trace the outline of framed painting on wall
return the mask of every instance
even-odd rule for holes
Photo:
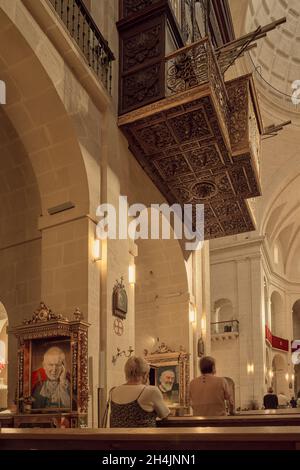
[[[69,338],[59,338],[54,337],[47,340],[39,339],[31,342],[31,395],[33,399],[32,408],[37,410],[56,409],[71,410],[71,394],[72,390],[71,381],[71,346]],[[72,406],[76,406],[75,402]]]
[[[166,403],[171,409],[182,408],[187,409],[189,406],[189,354],[184,351],[175,352],[166,347],[164,347],[163,351],[167,350],[170,352],[164,352],[156,351],[150,354],[145,350],[145,358],[154,372],[155,378],[155,384],[160,390]]]
[[[19,413],[69,413],[68,418],[71,422],[71,427],[87,424],[88,396],[88,330],[89,324],[83,320],[83,315],[77,308],[72,319],[68,319],[54,313],[42,302],[39,308],[35,311],[31,319],[22,321],[24,322],[8,331],[17,337],[18,343],[17,409]]]

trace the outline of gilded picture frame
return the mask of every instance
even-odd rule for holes
[[[155,385],[161,390],[164,399],[169,408],[188,408],[189,406],[189,358],[189,354],[183,351],[171,352],[161,353],[161,352],[149,354],[145,351],[145,358],[150,366],[155,370]]]

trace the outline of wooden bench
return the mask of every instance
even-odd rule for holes
[[[264,426],[300,426],[300,414],[277,414],[246,415],[227,416],[215,417],[195,417],[191,416],[177,417],[171,417],[166,420],[158,421],[158,427],[202,427],[244,427],[255,426],[259,427]]]
[[[122,450],[178,450],[182,451],[211,450],[300,450],[300,428],[295,426],[287,427],[247,427],[175,428],[139,429],[135,428],[125,429],[70,429],[66,430],[58,429],[2,429],[0,433],[0,450],[103,450],[107,451]]]

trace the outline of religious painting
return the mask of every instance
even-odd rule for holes
[[[145,358],[150,366],[150,370],[154,371],[155,384],[160,390],[167,405],[171,409],[179,409],[179,408],[187,410],[189,406],[189,394],[188,390],[189,384],[189,354],[182,350],[177,352],[170,349],[164,345],[164,348],[160,347],[158,351],[150,354],[145,349]]]
[[[113,291],[112,307],[113,315],[118,317],[125,320],[126,316],[128,307],[128,302],[127,295],[124,284],[123,285],[123,280],[121,277],[121,281],[116,281]]]
[[[46,340],[38,340],[32,341],[31,350],[31,396],[33,400],[32,405],[32,409],[65,409],[70,410],[71,406],[71,355],[70,340],[63,338],[54,338]]]
[[[17,409],[18,413],[53,414],[67,413],[71,427],[78,427],[83,423],[87,423],[87,417],[89,393],[88,382],[88,330],[89,324],[83,320],[83,314],[77,308],[69,318],[53,312],[42,302],[30,319],[24,319],[23,323],[10,329],[9,333],[15,335],[18,341],[18,347],[17,351],[18,363],[17,391],[16,395]]]
[[[169,366],[161,366],[156,369],[156,378],[155,382],[162,393],[165,401],[170,404],[179,405],[179,365],[171,365]]]

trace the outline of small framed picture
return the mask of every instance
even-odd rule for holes
[[[145,358],[149,364],[151,369],[155,371],[155,384],[160,390],[166,403],[170,407],[189,407],[189,393],[188,389],[189,385],[189,354],[184,351],[177,352],[155,353],[147,355]]]

